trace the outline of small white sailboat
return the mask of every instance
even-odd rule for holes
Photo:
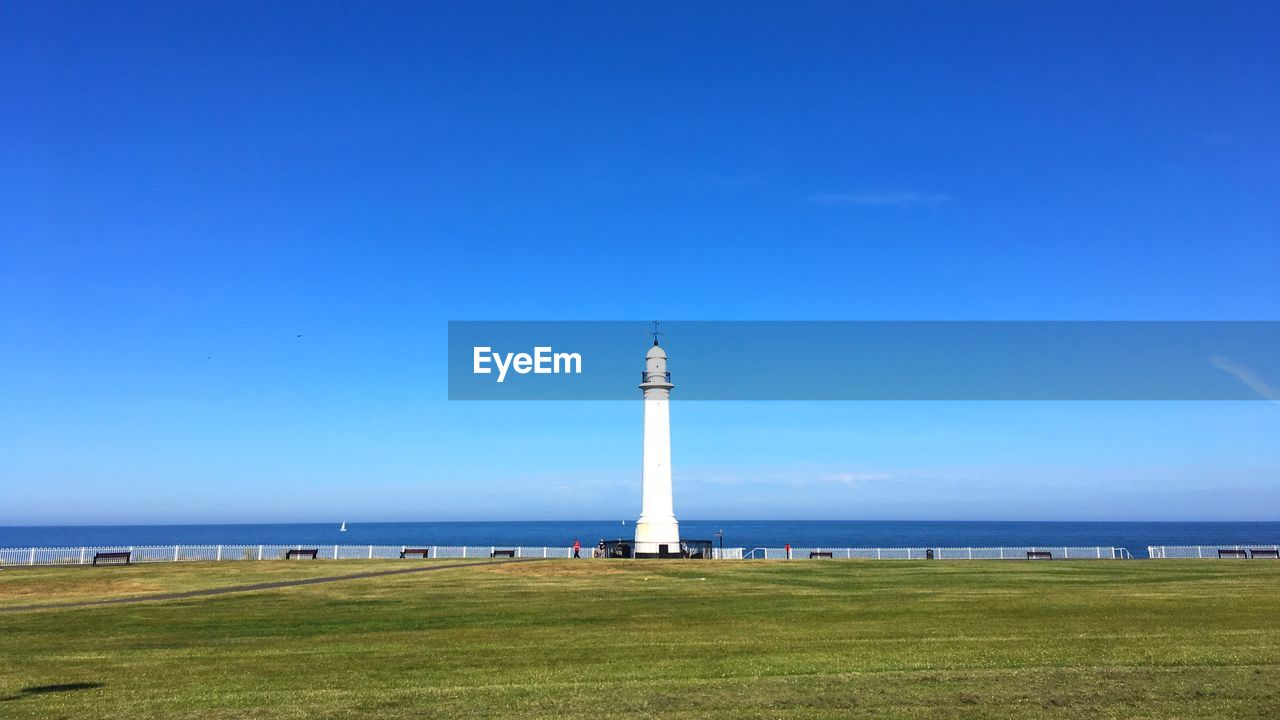
[[[347,522],[343,521],[340,528],[339,527],[339,532],[346,532],[347,530],[346,523]]]

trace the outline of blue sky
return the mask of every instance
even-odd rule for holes
[[[1277,319],[1280,302],[1280,83],[1280,7],[1271,2],[1110,4],[930,3],[646,4],[257,4],[7,3],[0,14],[0,524],[238,521],[632,518],[638,510],[640,407],[637,403],[447,403],[445,325],[449,319]],[[673,412],[678,516],[701,518],[1274,519],[1280,488],[1280,407],[1273,403],[766,403],[678,403]]]

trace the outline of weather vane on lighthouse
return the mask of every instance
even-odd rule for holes
[[[658,342],[659,323],[654,320],[652,334],[654,341],[646,355],[646,365],[639,388],[643,391],[644,405],[642,485],[642,512],[635,524],[635,557],[678,557],[682,554],[678,523],[673,511],[669,404],[670,392],[673,387],[667,367],[667,355]]]

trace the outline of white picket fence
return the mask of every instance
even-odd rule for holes
[[[97,553],[130,552],[130,563],[285,560],[289,550],[317,550],[316,560],[339,560],[399,559],[403,550],[427,550],[430,559],[488,559],[497,551],[519,558],[572,558],[572,548],[537,546],[349,545],[262,545],[93,546],[50,548],[0,548],[0,566],[41,565],[91,565]],[[713,559],[778,559],[805,560],[818,558],[855,559],[953,560],[968,559],[1028,559],[1028,552],[1048,552],[1052,559],[1114,559],[1130,557],[1125,548],[1107,547],[1055,547],[848,548],[814,547],[776,548],[713,548]],[[1151,557],[1197,557],[1192,547],[1191,554],[1164,554],[1165,548],[1149,548],[1149,552],[1162,551]],[[592,558],[592,548],[582,548],[582,558]],[[1188,549],[1166,548],[1171,551]]]
[[[1270,559],[1276,559],[1273,555],[1280,555],[1280,545],[1261,543],[1257,544],[1231,545],[1159,546],[1148,546],[1148,557],[1156,559],[1191,558],[1216,559],[1229,557],[1236,558],[1243,558],[1264,557]]]
[[[956,560],[1027,559],[1030,553],[1049,553],[1050,559],[1119,559],[1131,557],[1125,548],[1099,546],[1087,547],[1046,546],[1022,547],[854,548],[814,547],[791,547],[789,553],[786,548],[755,548],[743,554],[746,559],[787,559],[794,560],[825,559],[828,552],[833,559],[882,559],[921,560],[925,559]]]

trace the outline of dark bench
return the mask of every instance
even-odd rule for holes
[[[99,564],[99,560],[124,560],[124,564],[128,565],[131,561],[131,551],[123,551],[119,552],[96,552],[92,563],[95,567]]]
[[[1276,549],[1252,549],[1250,552],[1252,558],[1273,558],[1280,559],[1280,550]]]
[[[1053,558],[1052,553],[1048,551],[1027,551],[1026,555],[1026,559],[1030,560],[1043,559],[1052,560]]]
[[[286,551],[285,559],[292,559],[295,557],[308,557],[311,559],[316,559],[318,555],[318,549],[291,549]]]
[[[512,549],[494,549],[491,553],[491,558],[495,558],[501,556],[514,558],[516,551]]]
[[[826,551],[827,552],[819,551],[812,551],[808,554],[810,559],[819,558],[833,558],[832,552]]]
[[[400,554],[400,558],[403,559],[410,555],[420,555],[421,558],[426,559],[430,556],[430,548],[404,548]]]
[[[1219,558],[1248,558],[1249,554],[1247,550],[1239,549],[1218,549],[1217,553]]]

